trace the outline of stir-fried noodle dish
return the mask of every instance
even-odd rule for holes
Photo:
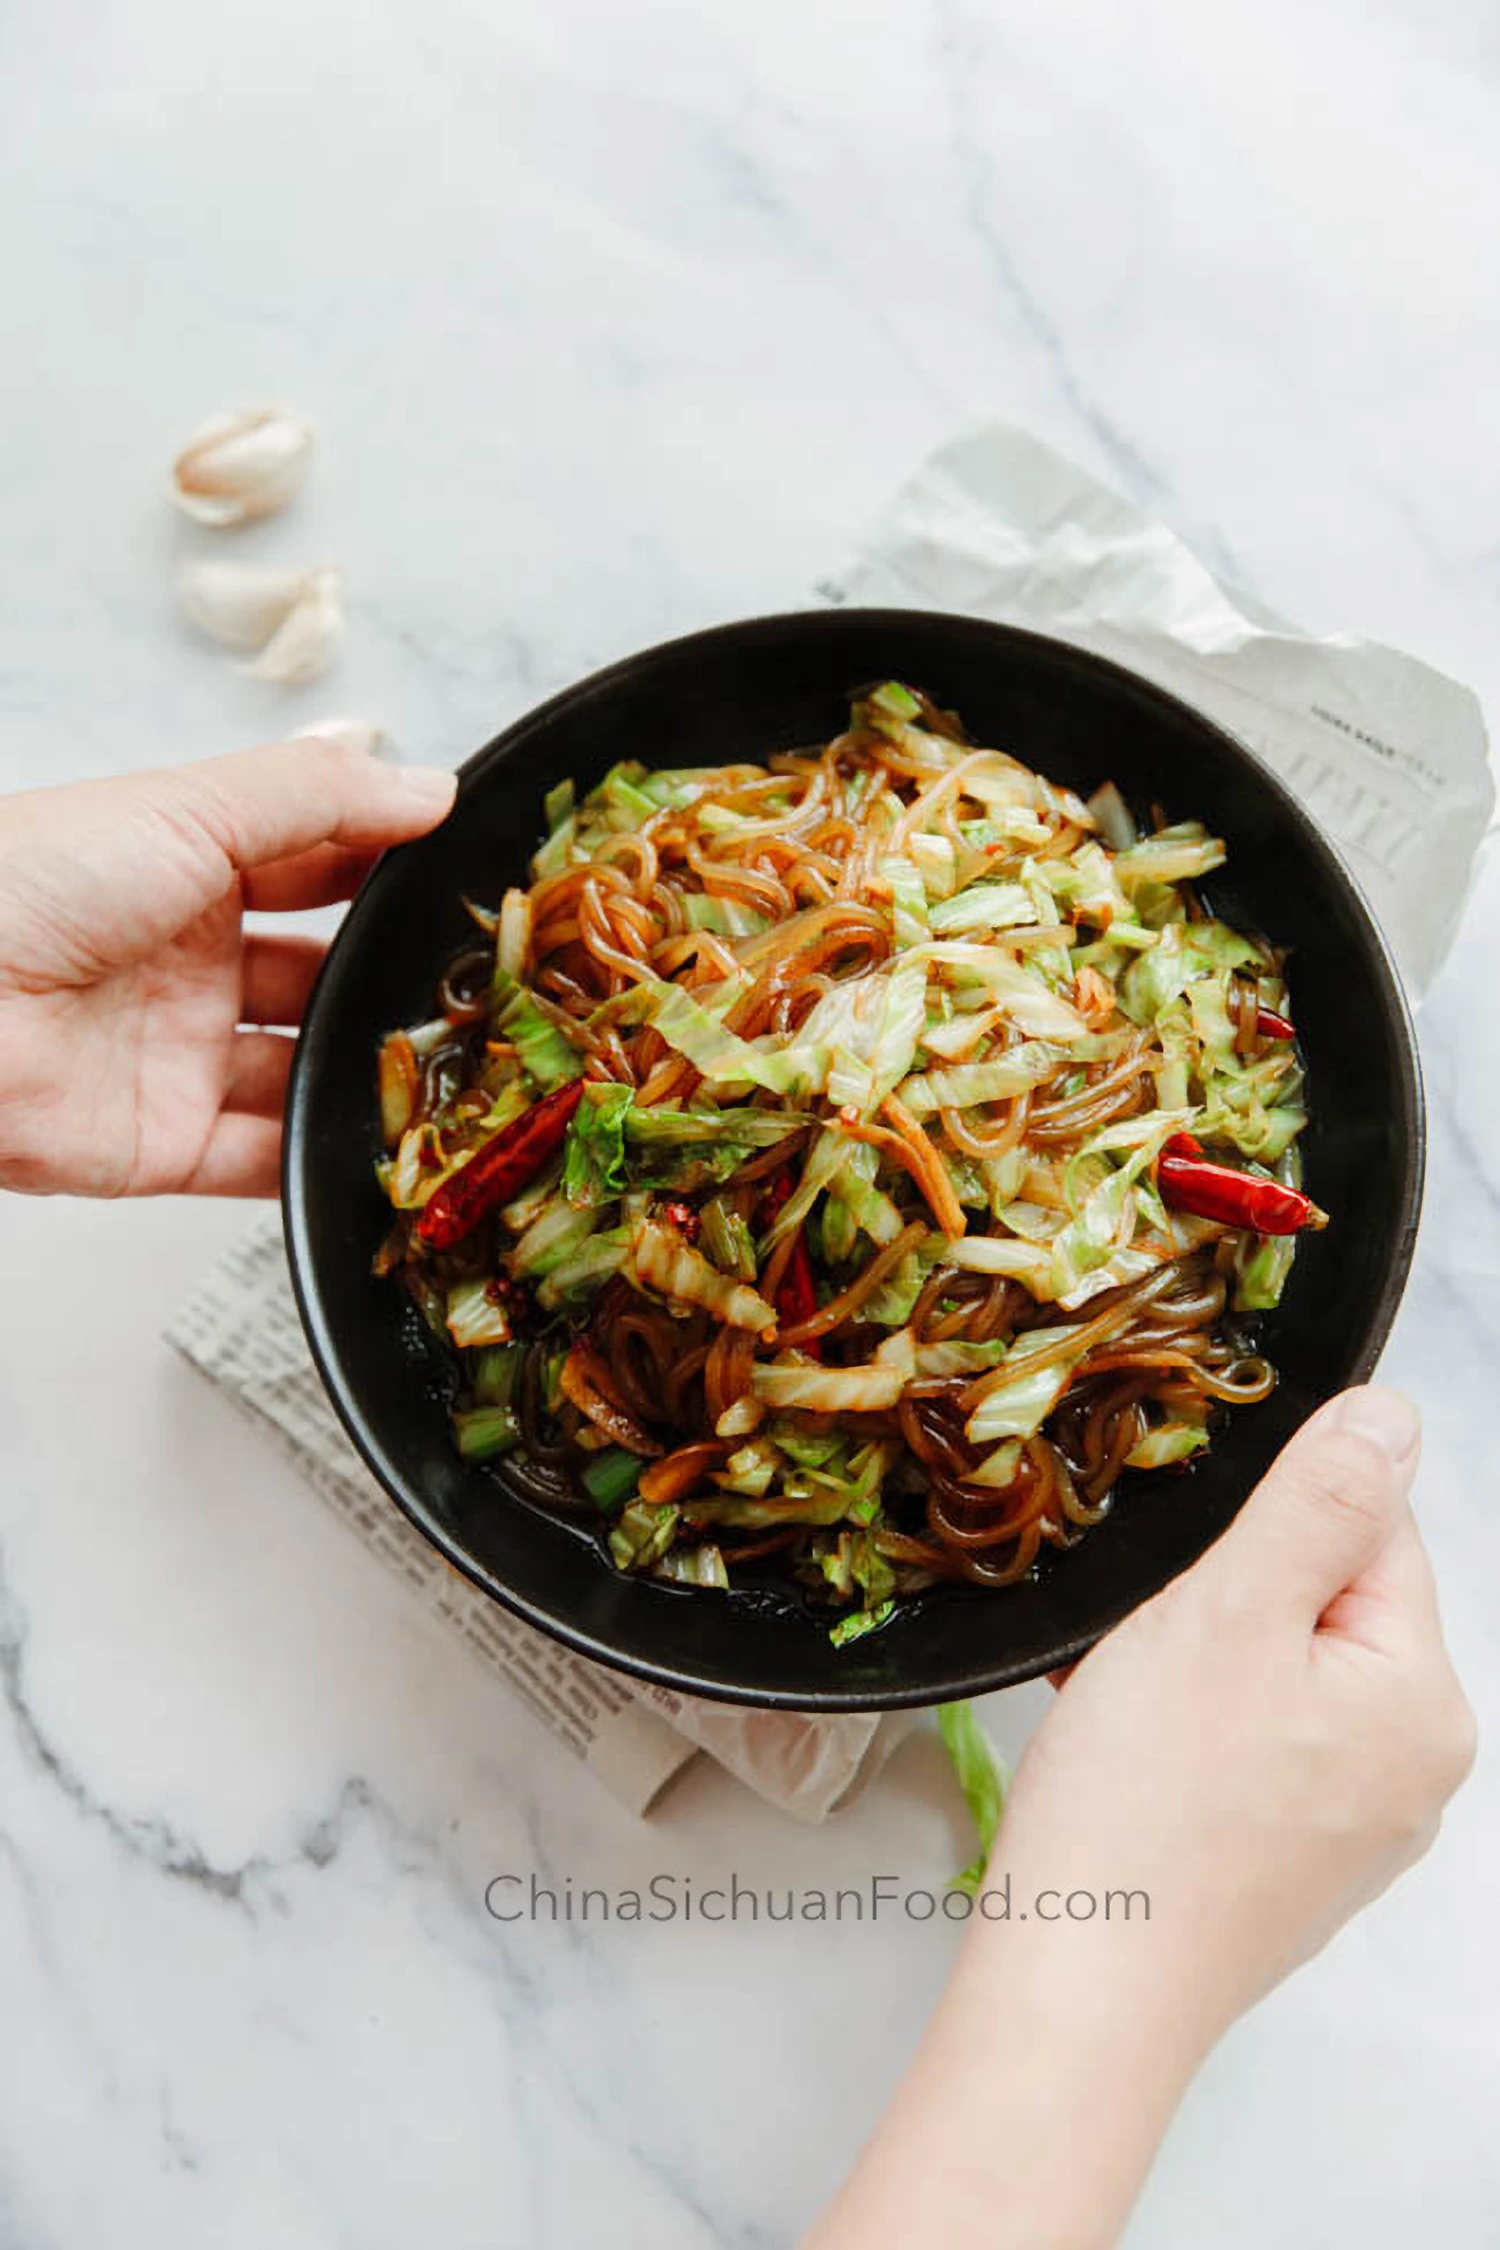
[[[1282,1293],[1300,1229],[1325,1223],[1300,1186],[1303,1077],[1279,951],[1213,917],[1197,888],[1226,858],[1202,824],[1127,804],[1107,781],[1087,802],[967,733],[925,694],[891,681],[861,694],[835,740],[754,763],[669,770],[620,763],[579,803],[569,785],[552,791],[529,887],[468,904],[476,937],[442,974],[431,1020],[390,1034],[379,1053],[380,1179],[396,1217],[377,1259],[456,1358],[455,1444],[473,1462],[508,1456],[508,1480],[535,1499],[595,1523],[617,1568],[701,1588],[774,1583],[821,1607],[837,1643],[879,1627],[903,1599],[940,1580],[1009,1585],[1128,1502],[1132,1475],[1189,1461],[1225,1412],[1265,1399],[1276,1379],[1251,1330]]]

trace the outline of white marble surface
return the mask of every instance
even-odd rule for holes
[[[551,686],[646,639],[795,598],[922,451],[978,411],[1022,420],[1164,512],[1232,575],[1288,614],[1409,645],[1496,699],[1500,449],[1495,446],[1498,41],[1481,0],[1230,0],[1214,8],[1061,0],[1043,12],[944,0],[705,8],[660,0],[222,10],[149,4],[14,12],[0,35],[0,238],[10,319],[0,367],[0,778],[8,786],[194,755],[344,707],[385,719],[411,754],[454,759]],[[628,1822],[537,1726],[429,1629],[291,1477],[156,1340],[164,1316],[240,1221],[231,1209],[8,1207],[0,1215],[8,1278],[1,1353],[0,2238],[7,2245],[638,2245],[665,2250],[782,2243],[822,2197],[899,2069],[950,1952],[943,1928],[499,1927],[482,1912],[485,1879],[508,1867],[621,1885],[655,1871],[780,1885],[941,1876],[964,1840],[929,1741],[911,1742],[877,1793],[823,1833],[797,1832],[700,1766],[646,1826]],[[1425,1867],[1227,2042],[1176,2125],[1130,2239],[1143,2248],[1493,2243],[1500,2220],[1496,1763],[1487,1758]],[[1433,1100],[1433,1180],[1418,1272],[1388,1365],[1429,1417],[1422,1504],[1462,1670],[1491,1727],[1500,1716],[1492,1398],[1500,1323],[1500,1018],[1476,1019],[1472,962],[1500,944],[1500,877],[1489,871],[1422,1025]],[[174,622],[167,574],[180,534],[157,496],[161,465],[202,412],[270,394],[305,405],[327,437],[306,501],[244,548],[347,565],[353,625],[339,674],[291,698],[243,681]],[[997,1731],[1019,1744],[1036,1691],[995,1706]]]

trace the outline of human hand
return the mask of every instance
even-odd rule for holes
[[[1432,1576],[1409,1503],[1421,1436],[1415,1412],[1397,1393],[1367,1387],[1329,1402],[1294,1438],[1226,1533],[1195,1566],[1103,1640],[1076,1668],[1029,1746],[1012,1792],[1001,1856],[1051,1870],[1051,1883],[1116,1881],[1146,1891],[1190,2039],[1209,2041],[1425,1851],[1436,1834],[1442,1808],[1474,1761],[1474,1721],[1444,1649]]]
[[[282,1108],[294,1043],[284,1030],[299,1023],[324,948],[313,938],[245,931],[245,911],[293,911],[349,898],[379,849],[426,833],[449,811],[456,783],[449,773],[384,765],[341,734],[303,738],[170,770],[23,793],[0,804],[0,1188],[106,1196],[176,1192],[235,1195],[276,1193]]]
[[[1474,1721],[1444,1651],[1430,1571],[1408,1501],[1420,1447],[1416,1414],[1395,1393],[1364,1388],[1328,1403],[1296,1436],[1224,1535],[1196,1565],[1107,1636],[1073,1671],[1022,1759],[986,1882],[970,1930],[956,1970],[912,2068],[855,2171],[810,2237],[807,2250],[892,2250],[911,2241],[964,2240],[1010,2250],[1105,2250],[1115,2242],[1173,2110],[1203,2056],[1233,2020],[1423,1852],[1475,1755]]]

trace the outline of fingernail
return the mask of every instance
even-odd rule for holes
[[[457,780],[453,773],[441,768],[414,766],[395,769],[402,785],[412,799],[425,807],[447,810],[456,792]]]
[[[374,755],[385,740],[383,729],[358,717],[334,716],[297,728],[291,738],[297,740],[314,738],[329,741],[350,749]]]
[[[1416,1408],[1401,1393],[1385,1387],[1369,1386],[1348,1392],[1336,1402],[1331,1419],[1337,1427],[1368,1439],[1381,1449],[1398,1469],[1406,1467],[1414,1458],[1420,1442],[1420,1419]]]

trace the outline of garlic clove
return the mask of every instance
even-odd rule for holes
[[[197,521],[221,528],[278,512],[293,497],[305,475],[313,445],[312,425],[285,407],[222,411],[203,422],[175,461],[168,490],[173,503]]]
[[[331,567],[308,572],[304,589],[262,650],[245,668],[255,677],[282,685],[301,685],[324,671],[342,636],[344,619],[340,573]]]
[[[304,568],[253,565],[189,558],[179,566],[176,581],[179,606],[191,621],[220,644],[243,653],[261,650],[279,629],[306,592],[313,573]]]
[[[189,558],[178,567],[177,594],[183,613],[198,627],[222,645],[254,658],[246,668],[258,677],[284,685],[299,684],[316,676],[329,661],[343,631],[341,573],[332,566],[290,569]]]

